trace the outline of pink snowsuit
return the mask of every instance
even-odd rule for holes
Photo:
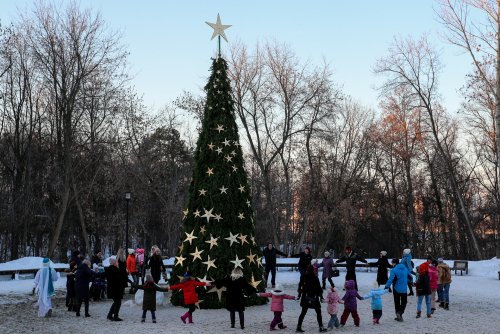
[[[343,304],[344,302],[345,301],[341,300],[337,292],[333,291],[329,292],[325,300],[326,303],[328,304],[327,309],[328,314],[335,315],[339,314],[338,313],[338,303],[339,303]]]
[[[270,327],[274,329],[277,324],[280,329],[287,328],[283,324],[281,315],[284,310],[284,299],[290,299],[294,300],[295,298],[294,296],[288,295],[282,291],[278,291],[272,290],[272,293],[260,293],[260,297],[272,298],[271,305],[271,309],[274,313],[274,318],[270,325]]]

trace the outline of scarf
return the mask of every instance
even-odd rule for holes
[[[243,276],[242,274],[233,274],[235,273],[231,274],[232,280],[234,281],[240,278],[240,277],[244,277]]]

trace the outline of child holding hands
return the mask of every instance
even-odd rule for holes
[[[337,288],[333,287],[331,287],[328,292],[328,294],[325,300],[326,303],[328,304],[327,309],[328,313],[331,317],[328,324],[328,330],[332,330],[335,326],[337,329],[340,325],[338,317],[337,318],[338,312],[338,303],[343,304],[344,304],[344,301],[340,299]]]
[[[271,305],[271,309],[274,313],[274,318],[270,325],[270,330],[272,331],[276,330],[276,324],[279,329],[284,329],[288,327],[283,325],[282,316],[284,309],[284,299],[298,300],[298,298],[290,295],[285,294],[282,284],[276,284],[275,290],[271,290],[271,293],[257,293],[258,296],[268,298],[272,298]]]

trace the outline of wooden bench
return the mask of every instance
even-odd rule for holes
[[[461,261],[455,260],[454,263],[453,267],[450,269],[455,271],[455,276],[458,270],[462,271],[461,272],[461,275],[463,275],[463,271],[465,271],[467,275],[468,273],[468,261]]]

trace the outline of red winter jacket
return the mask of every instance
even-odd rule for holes
[[[437,290],[438,288],[438,283],[437,285],[438,277],[438,272],[437,267],[430,266],[429,268],[430,282],[431,290]]]
[[[195,290],[197,286],[205,286],[206,284],[207,283],[197,281],[192,277],[187,277],[182,279],[180,284],[176,285],[170,287],[171,290],[177,290],[182,289],[184,296],[184,301],[185,305],[188,305],[193,304],[198,302],[198,297]]]

